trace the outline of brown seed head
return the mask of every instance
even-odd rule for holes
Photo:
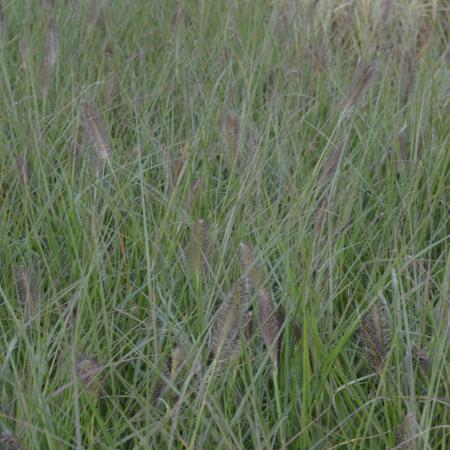
[[[239,145],[240,139],[240,123],[239,118],[236,114],[232,113],[228,113],[224,119],[224,128],[226,140],[228,148],[228,161],[231,167],[235,164],[238,152]]]
[[[167,358],[164,362],[163,365],[160,379],[157,383],[154,391],[152,395],[151,402],[154,406],[159,406],[163,397],[166,386],[167,379],[171,379],[171,365],[169,359],[171,358]]]
[[[299,321],[295,319],[294,318],[292,325],[292,333],[291,335],[293,339],[291,344],[295,345],[299,342],[302,337],[303,333],[302,327]],[[286,315],[284,307],[280,304],[277,309],[278,322],[282,327],[286,320]],[[283,335],[284,335],[284,331],[280,336],[280,340],[281,340]],[[280,345],[281,347],[281,342]]]
[[[415,361],[418,365],[420,369],[424,372],[429,368],[431,359],[429,355],[426,350],[420,347],[416,346],[413,348],[412,355],[413,361]]]
[[[208,224],[202,219],[200,219],[195,226],[193,235],[184,253],[185,255],[188,268],[193,268],[196,273],[200,273],[207,276],[211,261],[212,246]]]
[[[177,344],[172,350],[171,357],[170,377],[172,381],[173,380],[175,379],[185,361],[187,356],[185,351],[181,344]]]
[[[405,417],[404,421],[397,428],[395,441],[396,449],[401,450],[411,450],[415,448],[414,443],[414,437],[417,433],[417,423],[414,415],[410,411]]]
[[[386,357],[390,349],[390,326],[388,316],[384,306],[378,302],[373,306],[371,307],[365,317],[363,318],[360,329],[360,334],[363,347],[369,362],[374,370],[375,370],[379,373],[383,370]]]
[[[41,82],[42,90],[45,96],[47,96],[50,90],[52,72],[57,60],[59,49],[60,37],[59,32],[54,22],[50,21],[47,31],[45,47],[45,54],[44,59],[41,66]]]
[[[43,9],[47,11],[49,11],[53,8],[54,0],[41,0],[41,4]]]
[[[253,312],[251,311],[246,311],[244,315],[244,333],[245,337],[247,340],[251,340],[253,338],[254,334],[254,323]]]
[[[22,450],[24,449],[19,440],[12,432],[8,431],[5,431],[0,434],[0,442],[5,450]]]
[[[23,70],[27,69],[28,62],[30,55],[30,49],[27,38],[23,37],[20,42],[20,47],[19,45],[20,50],[21,60],[21,64],[20,68]]]
[[[54,21],[50,21],[47,32],[46,45],[46,57],[49,65],[52,66],[56,63],[60,45],[60,36],[59,31]]]
[[[23,187],[28,185],[28,175],[25,161],[23,157],[19,155],[17,156],[16,157],[16,164],[19,176],[20,181]]]
[[[403,95],[402,102],[402,106],[406,106],[409,100],[410,95],[413,88],[415,75],[414,66],[413,54],[411,50],[407,49],[402,52],[402,66],[401,64],[402,71],[402,75],[401,77],[402,81]]]
[[[88,6],[88,19],[87,21],[90,27],[95,30],[103,26],[105,21],[105,15],[101,3],[97,0],[90,0]]]
[[[390,18],[392,11],[393,4],[393,0],[382,0],[381,7],[380,19],[380,23],[382,27],[386,26]]]
[[[316,214],[315,224],[314,225],[314,229],[315,233],[318,238],[321,236],[324,224],[328,206],[328,200],[325,198],[322,202],[319,209]]]
[[[244,320],[244,315],[248,308],[248,300],[245,288],[241,279],[233,287],[227,298],[220,306],[217,310],[215,324],[211,340],[211,346],[215,358],[222,362],[234,358],[240,351],[240,333],[243,328]]]
[[[259,303],[259,318],[261,326],[263,339],[266,345],[269,349],[272,355],[273,362],[276,368],[278,366],[280,354],[280,335],[281,326],[278,315],[277,315],[269,294],[264,289],[260,289],[258,293]]]
[[[262,271],[255,257],[253,248],[248,244],[241,242],[239,248],[239,253],[241,269],[241,274],[244,280],[247,289],[248,295],[253,295],[258,289],[262,287],[263,281],[263,276]]]
[[[343,117],[345,118],[353,112],[356,106],[359,101],[364,95],[374,78],[376,71],[376,65],[371,63],[364,65],[361,61],[357,67],[352,85],[348,94],[346,103],[344,109]]]
[[[5,15],[3,9],[3,5],[1,1],[0,3],[0,36],[6,32],[6,20]]]
[[[331,180],[335,175],[340,164],[341,159],[347,144],[347,135],[337,145],[334,150],[331,154],[325,161],[322,168],[318,184],[320,189]]]
[[[102,368],[96,360],[97,359],[81,356],[77,358],[75,368],[77,373],[79,377],[85,386],[87,390],[93,397],[98,398],[104,390],[105,384],[105,378],[101,375]]]
[[[201,178],[197,178],[199,179],[194,180],[192,184],[191,188],[186,197],[185,201],[183,205],[183,209],[188,212],[191,208],[200,190],[202,182]]]
[[[36,275],[27,267],[22,265],[18,267],[16,274],[16,283],[19,302],[25,310],[28,317],[33,317],[38,312],[40,300],[39,299],[39,283]]]
[[[108,159],[111,152],[111,144],[106,132],[105,126],[101,116],[94,104],[91,102],[85,101],[82,106],[82,116],[83,124],[86,135],[90,142],[95,152],[96,160],[96,166],[97,174],[101,174],[104,170],[105,164]]]

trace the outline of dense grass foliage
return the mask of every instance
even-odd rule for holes
[[[0,283],[0,444],[6,448],[43,449],[448,449],[450,440],[449,299],[449,128],[450,96],[449,4],[442,0],[304,0],[3,0],[0,17],[0,260],[3,268]]]

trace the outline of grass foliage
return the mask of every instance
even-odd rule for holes
[[[449,449],[449,292],[450,53],[449,46],[450,8],[444,0],[271,0],[1,0],[0,21],[0,293],[0,443],[6,450],[25,449]]]

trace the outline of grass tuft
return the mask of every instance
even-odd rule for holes
[[[443,450],[449,447],[449,236],[449,11],[445,1],[433,0],[201,0],[38,0],[0,0],[0,261],[3,272],[0,283],[0,433],[4,432],[0,448],[17,438],[25,449],[149,449],[293,450],[405,448]]]

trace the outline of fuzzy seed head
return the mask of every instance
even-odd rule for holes
[[[408,159],[408,151],[407,132],[406,134],[407,127],[405,126],[400,129],[398,133],[398,137],[400,152],[401,157],[403,161],[407,161]]]
[[[0,3],[0,36],[6,32],[6,22],[5,15],[3,9],[3,5],[4,4]]]
[[[291,344],[295,345],[299,342],[302,337],[303,333],[302,327],[298,320],[294,319],[292,325],[292,332],[291,336],[293,339]],[[286,321],[286,314],[284,308],[280,304],[277,309],[278,323],[279,323],[281,327]],[[283,336],[280,336],[280,340],[281,338]]]
[[[164,392],[166,387],[166,380],[171,378],[171,364],[169,360],[170,359],[166,359],[163,365],[160,379],[157,383],[154,391],[152,395],[151,402],[154,406],[159,406],[163,397]]]
[[[30,55],[30,50],[27,38],[23,37],[20,42],[20,47],[19,45],[20,50],[21,60],[21,69],[24,70],[27,68],[28,62]]]
[[[411,450],[415,448],[414,445],[413,438],[417,432],[417,423],[414,415],[410,411],[405,417],[404,421],[397,427],[395,441],[396,448],[400,450]]]
[[[179,372],[180,369],[186,359],[186,353],[183,347],[179,344],[177,344],[175,348],[172,350],[171,357],[171,361],[170,376],[171,380],[174,380]]]
[[[102,368],[99,364],[96,359],[81,356],[77,358],[75,368],[77,373],[80,379],[83,383],[86,389],[94,398],[98,398],[104,390],[105,384],[105,378],[101,375]]]
[[[240,350],[240,333],[243,328],[244,322],[244,315],[248,308],[248,302],[245,287],[240,279],[232,289],[226,300],[217,310],[215,324],[211,340],[211,345],[214,356],[221,361],[229,360],[239,354]]]
[[[85,101],[82,106],[82,116],[83,124],[86,135],[90,142],[95,152],[97,174],[101,174],[104,170],[105,164],[108,159],[111,152],[111,144],[106,132],[105,126],[101,116],[94,104],[91,102]]]
[[[42,91],[45,96],[47,96],[50,90],[51,80],[53,69],[56,63],[59,51],[60,36],[57,28],[54,22],[50,21],[47,31],[45,46],[45,52],[44,59],[41,66],[41,81]]]
[[[320,188],[332,180],[335,175],[340,164],[341,159],[347,144],[347,137],[344,137],[335,148],[331,154],[325,161],[322,168],[318,184]]]
[[[316,217],[314,226],[314,230],[317,237],[321,237],[326,216],[328,205],[328,200],[324,199],[321,204],[319,209],[316,214]]]
[[[187,195],[186,199],[183,205],[183,209],[188,212],[191,208],[197,196],[197,195],[200,191],[202,181],[200,178],[193,181],[191,188]]]
[[[116,80],[114,74],[110,74],[107,81],[106,86],[105,98],[105,102],[109,109],[113,107],[116,94]]]
[[[411,92],[413,88],[415,75],[414,66],[413,56],[411,50],[405,50],[402,54],[402,65],[401,63],[402,71],[401,75],[403,92],[402,97],[402,106],[405,107],[409,100]]]
[[[22,450],[24,449],[19,440],[12,432],[8,431],[5,431],[0,434],[0,442],[5,450]]]
[[[413,348],[412,355],[413,361],[415,361],[418,365],[420,369],[424,372],[429,368],[431,360],[429,355],[426,350],[420,347],[416,346]]]
[[[41,0],[41,4],[43,9],[50,12],[53,7],[54,0]]]
[[[392,12],[393,2],[393,0],[382,0],[381,6],[380,21],[382,27],[384,27],[387,23],[388,22]]]
[[[353,82],[349,92],[344,110],[343,117],[348,117],[355,109],[358,103],[364,95],[374,78],[376,72],[376,68],[375,64],[370,63],[365,65],[360,62],[357,67]]]
[[[25,161],[23,157],[19,155],[17,156],[16,157],[16,164],[19,176],[20,184],[21,182],[22,186],[27,186],[28,184],[29,179],[28,178],[28,174]]]
[[[245,337],[248,341],[252,339],[254,335],[255,332],[254,327],[254,321],[253,312],[251,311],[246,311],[244,315],[244,333]]]
[[[105,17],[102,7],[101,3],[97,0],[90,0],[88,6],[88,23],[92,29],[100,28],[100,26],[104,25]]]
[[[263,339],[266,345],[270,350],[275,367],[278,367],[280,352],[280,342],[279,335],[281,327],[278,316],[272,303],[270,296],[264,289],[260,289],[258,294],[259,300],[259,318],[261,326]]]
[[[48,28],[46,42],[46,57],[48,65],[51,67],[56,63],[60,45],[60,36],[59,31],[54,22],[51,21]]]
[[[388,315],[384,307],[379,303],[372,306],[362,321],[360,329],[360,333],[362,344],[368,360],[373,369],[379,373],[383,370],[386,357],[390,349],[390,327]]]
[[[184,253],[188,267],[193,269],[195,273],[207,275],[211,260],[212,246],[208,224],[202,219],[200,219],[195,226],[193,235]]]
[[[235,164],[238,152],[239,145],[241,132],[240,127],[240,123],[239,118],[236,114],[232,113],[228,113],[224,119],[224,131],[226,139],[228,150],[228,161],[231,167]]]
[[[245,283],[248,295],[252,295],[262,286],[263,282],[263,276],[262,271],[254,255],[254,251],[252,247],[248,244],[241,242],[239,248],[239,254],[241,269],[241,273]]]
[[[39,283],[36,275],[27,267],[22,265],[18,267],[16,274],[16,283],[19,302],[26,312],[28,317],[33,317],[38,312],[40,300],[39,299]]]

